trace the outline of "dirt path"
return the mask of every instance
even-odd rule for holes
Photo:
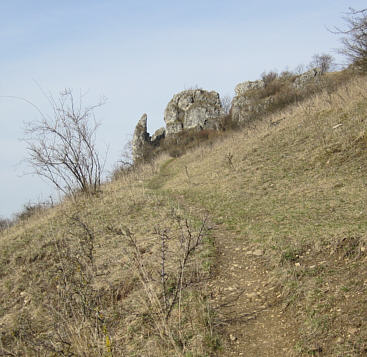
[[[250,357],[261,356],[296,356],[294,351],[296,331],[287,317],[287,311],[284,311],[280,290],[276,285],[271,276],[263,267],[264,252],[243,242],[236,241],[234,234],[226,232],[220,227],[216,227],[214,231],[220,255],[218,261],[220,268],[216,277],[211,285],[214,293],[215,304],[221,306],[219,310],[224,334],[223,348],[218,356],[246,356]]]

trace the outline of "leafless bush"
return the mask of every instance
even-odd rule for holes
[[[312,60],[309,66],[310,69],[314,68],[318,68],[320,69],[322,74],[328,72],[333,69],[334,63],[334,57],[328,54],[315,54],[312,58]]]
[[[299,66],[298,64],[294,70],[294,72],[296,75],[300,75],[305,72],[305,65],[303,64],[299,64]]]
[[[346,29],[335,28],[332,32],[339,35],[342,35],[341,41],[344,47],[338,51],[347,57],[350,61],[353,64],[360,70],[367,73],[367,9],[357,10],[349,7],[349,11],[344,18],[347,26]]]
[[[233,158],[233,154],[230,152],[228,152],[225,156],[225,161],[229,168],[234,169]]]
[[[199,131],[195,129],[188,129],[163,140],[161,145],[158,148],[159,150],[168,152],[169,155],[174,158],[179,157],[186,153],[186,151],[192,148],[197,147],[205,143],[210,144],[211,140],[217,136],[218,136],[218,131],[213,129],[205,129]]]
[[[52,115],[45,115],[39,110],[41,118],[38,122],[32,122],[28,123],[25,131],[28,154],[27,160],[32,168],[32,172],[50,181],[61,191],[66,194],[75,192],[79,190],[86,193],[93,193],[97,191],[100,185],[103,165],[96,149],[95,136],[98,125],[95,120],[94,111],[104,103],[91,106],[83,106],[82,95],[76,100],[71,90],[65,89],[56,99],[50,95],[48,99],[52,109]]]
[[[161,242],[161,285],[163,300],[163,308],[166,321],[170,318],[173,307],[180,303],[183,289],[187,287],[191,282],[187,278],[185,270],[190,263],[192,256],[202,243],[206,228],[206,219],[203,221],[199,231],[195,234],[187,219],[182,223],[181,219],[178,219],[178,223],[181,231],[179,238],[179,247],[177,263],[175,271],[171,277],[167,267],[167,253],[168,249],[167,244],[168,240],[173,239],[169,235],[169,230],[165,229],[155,228],[155,233],[159,238]],[[167,281],[171,279],[174,282],[168,290]]]
[[[111,180],[115,180],[121,177],[130,172],[134,169],[134,164],[132,156],[132,142],[130,139],[124,146],[123,150],[121,154],[121,159],[116,163],[115,167],[110,175]]]
[[[13,222],[9,219],[4,218],[0,217],[0,232],[8,228],[12,225]]]
[[[68,217],[69,232],[49,244],[54,247],[46,262],[38,262],[44,266],[43,272],[39,272],[37,283],[25,291],[23,296],[29,297],[27,304],[36,304],[39,315],[29,313],[27,309],[20,311],[14,329],[5,337],[8,341],[2,348],[16,348],[16,351],[24,351],[13,355],[62,356],[101,356],[112,357],[112,348],[109,333],[109,320],[105,315],[106,303],[103,299],[103,295],[95,285],[98,273],[95,261],[95,242],[96,232],[78,216]]]
[[[269,71],[271,72],[264,72],[261,74],[261,78],[264,83],[264,88],[260,89],[258,92],[262,98],[268,97],[273,95],[280,91],[283,85],[282,81],[280,81],[278,73],[274,71]]]
[[[138,276],[143,288],[145,304],[147,305],[151,321],[154,321],[154,330],[159,336],[162,342],[170,344],[174,349],[177,355],[182,355],[182,349],[185,343],[180,336],[181,331],[176,331],[173,325],[180,325],[182,313],[184,295],[191,285],[197,283],[198,279],[192,271],[192,266],[195,253],[200,249],[207,229],[206,224],[206,218],[202,222],[200,227],[196,232],[188,220],[175,216],[180,233],[177,237],[167,228],[155,227],[154,231],[160,246],[160,267],[159,271],[151,269],[147,264],[143,256],[142,249],[135,235],[127,227],[122,227],[118,229],[110,228],[111,232],[116,235],[121,236],[128,240],[130,249],[126,254]],[[172,244],[176,247],[174,252],[169,248]]]
[[[28,202],[30,203],[25,204],[22,210],[19,212],[15,214],[15,221],[22,221],[26,220],[35,215],[42,212],[48,208],[52,207],[52,203],[48,202],[44,202],[34,203]]]
[[[221,100],[222,107],[225,114],[226,115],[228,115],[230,112],[231,107],[232,103],[232,98],[228,95],[226,95],[222,97]]]
[[[269,85],[271,83],[278,78],[278,73],[274,71],[270,71],[268,72],[264,72],[261,74],[261,78],[263,81],[265,85],[265,87]]]
[[[279,75],[279,79],[280,78],[284,80],[289,80],[295,76],[295,72],[294,74],[291,70],[288,69],[283,70]]]
[[[220,131],[234,130],[238,130],[240,126],[238,121],[237,120],[233,120],[232,116],[229,112],[229,114],[221,117],[219,119],[218,127]]]
[[[103,351],[103,345],[105,320],[101,311],[102,306],[98,292],[95,288],[94,285],[97,274],[97,270],[95,262],[95,232],[82,220],[77,216],[70,217],[70,236],[64,238],[55,242],[56,258],[56,270],[53,275],[53,280],[57,283],[56,290],[52,303],[45,307],[49,310],[49,314],[55,322],[59,320],[64,322],[60,324],[54,323],[54,329],[58,336],[61,337],[57,344],[62,350],[67,350],[69,346],[73,344],[73,340],[74,328],[79,325],[86,331],[85,339],[90,338],[95,339],[95,342],[100,341],[99,346],[95,348]]]

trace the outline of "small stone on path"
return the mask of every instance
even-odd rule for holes
[[[237,337],[231,334],[230,333],[230,337],[229,335],[231,341],[233,341],[233,342],[237,340]]]
[[[262,256],[264,252],[262,251],[264,250],[258,249],[257,249],[253,251],[252,254],[253,255],[258,256]]]

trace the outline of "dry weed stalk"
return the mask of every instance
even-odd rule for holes
[[[189,184],[190,182],[190,176],[189,172],[188,167],[189,166],[185,165],[185,171],[188,182]]]
[[[127,252],[128,258],[137,272],[144,291],[144,300],[147,308],[153,321],[160,338],[164,343],[168,342],[174,349],[176,356],[183,356],[184,341],[180,337],[182,332],[175,333],[173,326],[173,319],[172,314],[176,306],[177,308],[179,330],[181,327],[182,301],[184,292],[193,282],[188,273],[189,266],[190,266],[194,255],[202,243],[206,230],[206,217],[203,221],[197,233],[194,230],[187,219],[182,220],[179,216],[175,217],[180,233],[177,238],[178,248],[173,254],[169,249],[169,242],[175,240],[175,238],[168,228],[162,229],[155,226],[154,233],[159,238],[160,250],[160,265],[159,278],[157,279],[151,274],[144,260],[139,244],[135,235],[126,227],[122,227],[118,229],[109,228],[115,234],[127,238],[131,251]]]
[[[69,219],[74,228],[69,232],[72,239],[65,238],[55,243],[57,255],[57,269],[55,276],[57,283],[57,299],[54,306],[51,304],[47,307],[55,323],[55,329],[59,337],[56,344],[69,348],[78,344],[78,341],[93,341],[97,349],[101,352],[107,348],[107,355],[110,351],[110,346],[106,346],[110,339],[107,331],[106,320],[102,313],[100,297],[94,287],[94,283],[97,276],[97,271],[94,254],[95,248],[95,233],[79,216],[74,216]],[[95,342],[105,340],[105,349],[102,342],[97,343]],[[73,241],[77,243],[76,247],[71,246]]]
[[[62,356],[97,355],[111,356],[111,342],[107,327],[108,321],[102,313],[103,309],[103,304],[100,292],[95,287],[97,272],[95,261],[95,233],[91,227],[77,215],[68,218],[69,232],[53,243],[54,253],[51,257],[48,268],[42,274],[38,285],[33,287],[30,293],[30,301],[38,302],[39,316],[32,314],[26,309],[20,312],[15,325],[12,337],[18,345],[18,351],[22,351],[21,355],[58,355]],[[1,345],[0,353],[7,353]],[[47,298],[44,297],[47,290]]]
[[[225,159],[228,166],[232,169],[234,169],[233,158],[233,154],[230,152],[229,152],[225,155]]]
[[[177,251],[178,259],[178,265],[176,271],[176,281],[172,290],[171,297],[168,291],[166,283],[168,277],[166,272],[167,258],[167,251],[168,249],[167,242],[170,238],[167,229],[162,230],[156,227],[155,230],[155,234],[158,235],[161,241],[161,279],[165,318],[167,320],[169,319],[173,308],[176,304],[181,305],[181,298],[183,289],[189,284],[184,278],[185,270],[189,264],[189,260],[202,242],[206,228],[206,218],[203,222],[198,233],[194,234],[190,225],[187,219],[185,219],[183,224],[179,217],[178,219],[178,223],[181,233],[179,239],[180,245],[178,253]]]

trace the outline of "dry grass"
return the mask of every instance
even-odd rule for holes
[[[335,92],[324,91],[300,104],[292,106],[255,124],[252,128],[233,134],[210,147],[204,147],[187,154],[164,170],[176,171],[175,175],[160,188],[177,197],[183,197],[194,205],[208,209],[218,224],[236,233],[239,241],[258,246],[266,251],[264,262],[277,278],[283,289],[284,304],[295,310],[297,325],[300,331],[298,351],[311,354],[322,350],[325,355],[360,355],[366,352],[365,336],[367,305],[363,297],[366,292],[365,271],[367,235],[367,213],[365,207],[366,187],[365,178],[367,148],[366,135],[367,129],[366,78],[361,77],[344,84]],[[348,285],[353,275],[353,288],[344,295],[342,286]],[[191,180],[186,180],[189,171]]]
[[[113,355],[180,356],[187,353],[204,355],[212,350],[211,341],[214,336],[210,326],[211,309],[205,288],[208,271],[204,263],[209,261],[207,251],[212,249],[206,240],[185,268],[185,276],[192,278],[192,285],[185,280],[185,288],[180,290],[179,308],[174,304],[171,318],[164,319],[164,330],[158,330],[157,317],[160,313],[159,306],[162,296],[154,281],[160,266],[160,242],[154,232],[157,228],[168,229],[170,238],[167,248],[167,266],[179,258],[175,241],[181,232],[172,216],[172,212],[188,219],[191,233],[195,231],[200,221],[179,207],[177,203],[152,192],[148,192],[141,181],[155,172],[154,166],[147,165],[104,187],[104,191],[97,196],[91,197],[80,196],[77,200],[67,201],[39,216],[35,216],[3,233],[0,239],[2,255],[0,264],[1,272],[0,295],[1,299],[0,323],[2,335],[0,348],[2,352],[17,355],[72,355],[105,356]],[[130,259],[132,254],[128,238],[114,233],[119,227],[128,227],[136,238],[147,275],[153,279],[149,283],[157,303],[152,303],[136,267]],[[181,317],[176,319],[178,313]]]
[[[218,332],[207,280],[212,279],[211,272],[215,249],[210,231],[187,271],[188,277],[195,277],[193,284],[187,287],[168,320],[161,320],[161,294],[159,281],[161,265],[161,242],[154,231],[167,229],[170,233],[169,254],[171,260],[167,266],[174,271],[177,257],[180,228],[172,217],[177,215],[189,219],[193,233],[199,229],[204,211],[208,213],[213,224],[245,246],[261,248],[264,252],[261,263],[277,282],[285,314],[298,338],[292,355],[359,356],[367,353],[366,338],[367,325],[366,280],[367,212],[365,207],[366,187],[365,179],[367,148],[367,83],[365,77],[358,77],[342,85],[335,91],[324,91],[299,104],[295,104],[239,131],[224,134],[210,144],[191,149],[178,159],[163,155],[154,161],[119,176],[118,180],[104,185],[98,195],[65,202],[0,233],[0,306],[1,354],[21,356],[77,355],[100,356],[214,356],[219,347]],[[143,279],[132,258],[133,254],[127,236],[116,234],[117,230],[127,228],[134,235],[145,271]]]

